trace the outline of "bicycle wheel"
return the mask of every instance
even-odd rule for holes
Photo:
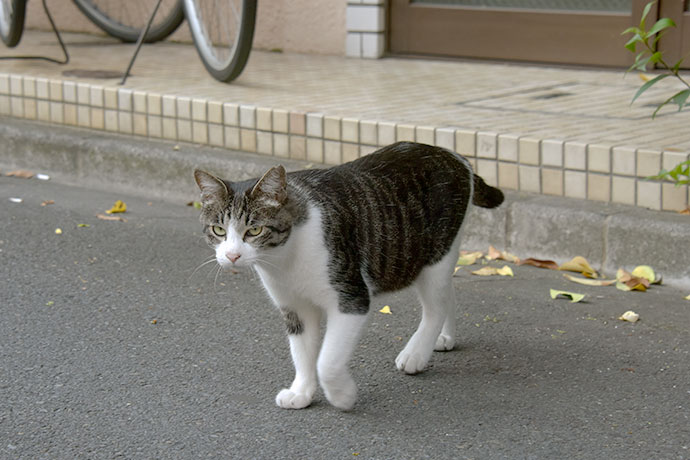
[[[240,75],[246,64],[250,53],[253,39],[257,5],[257,0],[185,0],[184,4],[186,16],[196,48],[206,69],[216,79],[223,82],[232,81]]]
[[[4,43],[9,47],[15,47],[19,42],[23,33],[26,0],[0,0],[0,35]]]
[[[77,7],[97,26],[110,35],[126,42],[136,42],[158,0],[139,0],[135,1],[111,0],[73,0]],[[183,0],[163,0],[144,42],[150,43],[164,39],[175,31],[184,19]]]

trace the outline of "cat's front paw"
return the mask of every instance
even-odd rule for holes
[[[282,389],[276,397],[276,403],[279,407],[287,409],[301,409],[306,407],[310,405],[312,398],[311,396],[303,393],[298,393],[294,392],[289,389]]]
[[[455,338],[441,333],[437,339],[436,344],[434,348],[435,351],[449,351],[453,349],[455,345]]]
[[[424,370],[430,358],[419,353],[410,352],[405,349],[398,355],[395,361],[397,368],[402,371],[408,374],[416,374]]]
[[[346,374],[337,380],[326,381],[322,379],[322,386],[327,399],[332,405],[339,409],[346,411],[352,409],[356,401],[357,391],[356,385],[352,377]]]

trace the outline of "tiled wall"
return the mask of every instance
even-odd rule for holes
[[[383,56],[385,49],[385,0],[348,0],[346,14],[346,28],[347,32],[346,41],[346,56],[350,57],[369,58],[379,58]]]
[[[659,210],[682,210],[688,205],[689,193],[688,186],[676,187],[670,183],[643,180],[647,176],[655,174],[662,168],[669,169],[688,158],[688,152],[659,151],[565,141],[449,127],[418,126],[381,120],[365,120],[192,98],[97,85],[16,75],[0,74],[0,114],[16,117],[147,137],[203,144],[316,163],[339,164],[372,152],[379,147],[401,140],[414,141],[441,146],[462,153],[470,159],[477,172],[489,183],[508,189],[551,195],[634,205]]]

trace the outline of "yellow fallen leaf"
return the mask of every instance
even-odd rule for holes
[[[577,277],[567,274],[563,274],[564,277],[569,280],[581,284],[591,286],[609,286],[617,282],[615,280],[598,280],[586,278],[581,278]]]
[[[500,258],[501,254],[501,252],[499,251],[491,245],[490,245],[488,250],[487,259],[490,260],[494,260]]]
[[[392,314],[390,307],[387,305],[378,311],[381,313],[386,314]]]
[[[505,251],[501,251],[501,259],[512,263],[518,264],[520,263],[520,259],[516,256]]]
[[[589,278],[598,278],[598,274],[591,266],[585,258],[581,256],[575,256],[572,260],[561,265],[558,269],[562,271],[569,271],[578,272]]]
[[[474,264],[477,260],[483,256],[483,252],[473,252],[461,254],[457,261],[457,265],[465,266]]]
[[[641,282],[635,282],[635,280],[640,280],[635,278],[626,282],[616,281],[616,288],[623,291],[630,291],[635,290],[645,292],[648,288]]]
[[[106,211],[105,210],[106,214],[121,213],[122,213],[126,212],[127,208],[126,204],[121,200],[117,200],[111,209]]]
[[[638,314],[633,311],[626,311],[623,315],[618,318],[619,320],[631,322],[633,323],[639,320],[639,314]]]
[[[102,220],[111,221],[117,221],[126,222],[128,221],[124,218],[120,216],[115,216],[103,214],[97,214],[96,217]]]
[[[55,204],[54,200],[45,200],[39,205],[44,206]]]
[[[645,82],[651,81],[650,80],[654,77],[645,74],[643,73],[639,73],[638,75],[641,80]]]
[[[685,297],[684,298],[684,299],[690,301],[690,295],[689,295]]]
[[[556,299],[559,295],[570,299],[572,303],[580,302],[584,299],[585,295],[583,294],[575,293],[566,291],[562,291],[553,289],[550,289],[550,295],[552,299]]]
[[[486,266],[470,273],[481,276],[488,276],[497,275],[498,273],[498,269],[494,267],[488,266]]]
[[[634,268],[631,274],[634,277],[647,279],[650,283],[654,283],[656,280],[656,275],[654,271],[651,266],[645,265],[641,265]]]
[[[62,230],[60,228],[56,228],[55,230],[55,234],[60,235],[62,234]]]
[[[513,277],[514,275],[512,269],[508,266],[506,265],[501,268],[497,270],[497,274],[501,275],[502,276],[509,276]]]

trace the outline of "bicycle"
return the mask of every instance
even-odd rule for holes
[[[246,65],[251,49],[256,18],[257,0],[167,0],[162,14],[156,22],[152,22],[163,0],[149,0],[146,6],[139,2],[100,0],[73,0],[79,9],[95,24],[110,35],[126,42],[138,41],[137,48],[125,76],[125,80],[142,42],[153,42],[164,39],[175,31],[186,16],[196,49],[207,71],[216,79],[222,82],[230,82],[239,76]],[[26,0],[0,0],[0,37],[7,46],[14,47],[19,43],[23,31]],[[151,10],[150,5],[153,1],[157,2],[152,13],[144,14],[131,13],[130,9],[135,8],[138,13]],[[62,42],[48,11],[44,1],[44,8],[60,42]]]

